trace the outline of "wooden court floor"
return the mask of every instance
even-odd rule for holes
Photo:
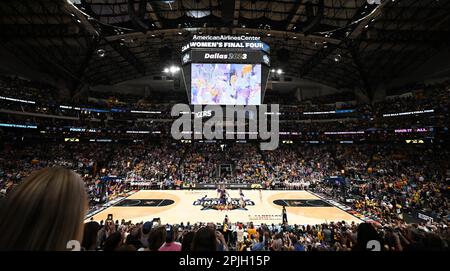
[[[105,220],[108,214],[112,214],[114,220],[130,220],[135,223],[148,221],[160,216],[162,223],[176,224],[181,222],[185,223],[209,222],[222,223],[226,214],[232,223],[239,222],[259,224],[264,223],[268,224],[281,223],[282,205],[287,205],[288,224],[319,224],[333,221],[362,222],[357,218],[334,206],[327,204],[318,197],[306,191],[282,191],[266,190],[262,191],[254,190],[244,190],[245,208],[241,208],[239,190],[228,190],[230,197],[234,199],[229,210],[221,210],[221,205],[216,204],[218,195],[216,190],[196,190],[192,191],[184,190],[140,190],[118,204],[93,215],[95,221]]]

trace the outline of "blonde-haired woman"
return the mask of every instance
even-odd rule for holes
[[[60,168],[46,168],[34,172],[12,191],[2,203],[0,214],[0,250],[67,250],[67,242],[73,240],[81,243],[83,232],[83,220],[88,207],[87,196],[84,184],[80,176],[71,170]]]

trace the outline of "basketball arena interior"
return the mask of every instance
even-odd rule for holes
[[[248,251],[448,251],[450,242],[449,217],[450,159],[449,138],[450,72],[450,1],[422,0],[185,0],[163,1],[134,0],[9,0],[0,2],[0,250],[66,251],[227,251],[244,253]]]

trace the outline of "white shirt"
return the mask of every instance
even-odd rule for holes
[[[237,234],[237,241],[240,242],[244,242],[244,231],[243,229],[239,229],[239,228],[236,230]]]

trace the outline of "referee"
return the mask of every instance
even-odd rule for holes
[[[288,222],[287,215],[286,207],[284,206],[283,205],[282,212],[282,222],[283,226],[287,226]]]

